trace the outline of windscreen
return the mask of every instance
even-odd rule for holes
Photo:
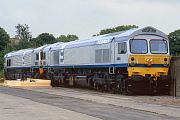
[[[151,53],[158,54],[166,54],[167,52],[167,41],[163,40],[151,40],[150,43],[150,47]]]
[[[140,54],[144,54],[148,52],[147,41],[148,40],[140,39],[132,39],[134,40],[130,40],[130,49],[131,53]]]

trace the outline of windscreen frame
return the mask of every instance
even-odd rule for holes
[[[130,53],[135,54],[147,54],[148,52],[148,41],[145,39],[130,39],[129,41]],[[134,40],[139,40],[146,41],[146,52],[141,53],[137,52],[132,52],[131,40],[132,42]]]
[[[168,41],[164,39],[152,39],[149,41],[150,53],[153,54],[168,54]],[[166,53],[160,53],[162,52],[156,53],[152,52],[152,47],[151,49],[152,44],[151,46],[151,41],[165,41],[166,42],[165,46],[166,44]]]

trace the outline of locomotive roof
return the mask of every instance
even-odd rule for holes
[[[35,48],[33,52],[36,53],[41,51],[46,47],[49,45],[47,44],[40,47],[36,48]]]
[[[61,43],[63,44],[59,44],[55,46],[51,47],[51,50],[59,50],[64,48],[68,43]]]
[[[48,51],[53,48],[56,47],[62,46],[60,45],[64,42],[56,42],[58,43],[51,44],[46,46],[43,50],[44,51]]]
[[[9,57],[18,55],[22,55],[33,51],[33,49],[31,48],[27,48],[29,49],[24,49],[16,51],[12,51],[12,52],[6,54],[5,57]]]
[[[135,28],[125,31],[118,32],[102,35],[94,37],[88,39],[80,40],[76,40],[71,42],[65,43],[67,44],[63,46],[66,48],[69,48],[85,46],[89,45],[102,44],[109,43],[113,41],[111,40],[120,41],[126,41],[133,38],[134,37],[140,35],[155,35],[160,36],[166,39],[168,39],[167,35],[159,30],[156,29],[156,28],[148,26],[149,27],[139,28]]]
[[[39,52],[43,50],[44,51],[53,50],[57,50],[67,48],[79,47],[84,46],[99,44],[104,44],[112,42],[113,40],[116,41],[126,41],[133,38],[134,37],[140,35],[155,35],[160,36],[166,39],[168,39],[167,35],[159,30],[156,29],[156,28],[148,26],[149,27],[139,28],[135,28],[125,31],[117,32],[103,35],[92,37],[87,39],[77,40],[65,43],[60,42],[48,45],[46,45],[39,47],[35,49],[25,49],[17,51],[13,51],[5,55],[5,57],[9,57],[9,56],[25,54],[33,51],[35,53]]]

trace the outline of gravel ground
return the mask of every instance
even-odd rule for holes
[[[154,104],[165,105],[169,105],[180,106],[180,98],[176,98],[171,96],[135,96],[135,100],[138,101],[148,103]]]
[[[174,112],[170,115],[162,114],[158,114],[154,112],[148,112],[144,110],[130,109],[133,107],[137,107],[142,108],[142,107],[158,108],[158,106],[148,106],[144,104],[138,104],[134,102],[129,98],[125,96],[120,96],[107,94],[103,94],[96,92],[77,90],[65,88],[56,89],[52,88],[30,89],[20,89],[4,87],[0,86],[0,98],[1,96],[0,103],[2,104],[0,108],[0,119],[17,120],[25,119],[29,120],[33,119],[42,120],[46,119],[49,120],[49,118],[63,120],[63,119],[72,120],[72,118],[86,120],[90,119],[117,120],[179,120],[179,117],[174,114],[173,113],[179,113],[176,109],[172,108],[167,112],[171,113],[172,110]],[[132,107],[126,107],[117,105],[124,105],[130,106]]]
[[[155,96],[139,95],[129,96],[118,94],[104,93],[97,91],[84,89],[78,88],[66,88],[58,87],[60,88],[56,87],[58,88],[51,88],[51,90],[60,89],[64,91],[68,91],[72,92],[72,91],[76,92],[87,93],[89,94],[90,93],[96,94],[102,96],[115,98],[119,98],[122,99],[122,98],[126,99],[130,99],[134,101],[139,102],[154,104],[163,105],[167,105],[180,106],[180,98],[178,97],[169,96],[165,95],[166,96],[161,95],[159,96]],[[34,91],[36,89],[35,87]]]
[[[37,102],[31,101],[31,100],[20,97],[12,96],[13,95],[4,94],[0,93],[0,120],[103,120],[101,119],[84,114],[61,108],[54,106]]]
[[[121,107],[134,109],[144,111],[149,111],[147,112],[162,114],[170,116],[179,117],[180,119],[180,106],[172,104],[174,99],[176,102],[180,99],[176,98],[176,99],[170,96],[128,96],[115,94],[103,93],[95,91],[89,90],[80,89],[74,88],[57,88],[45,89],[47,88],[40,89],[32,88],[34,89],[29,89],[27,90],[37,91],[42,93],[46,93],[50,94],[57,95],[74,98],[82,100],[90,101],[103,104],[117,106]],[[155,102],[158,101],[160,102]]]

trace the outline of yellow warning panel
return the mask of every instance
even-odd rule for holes
[[[5,80],[3,85],[5,86],[12,87],[51,87],[51,80],[47,80],[37,79],[29,79],[25,81],[15,80]]]

